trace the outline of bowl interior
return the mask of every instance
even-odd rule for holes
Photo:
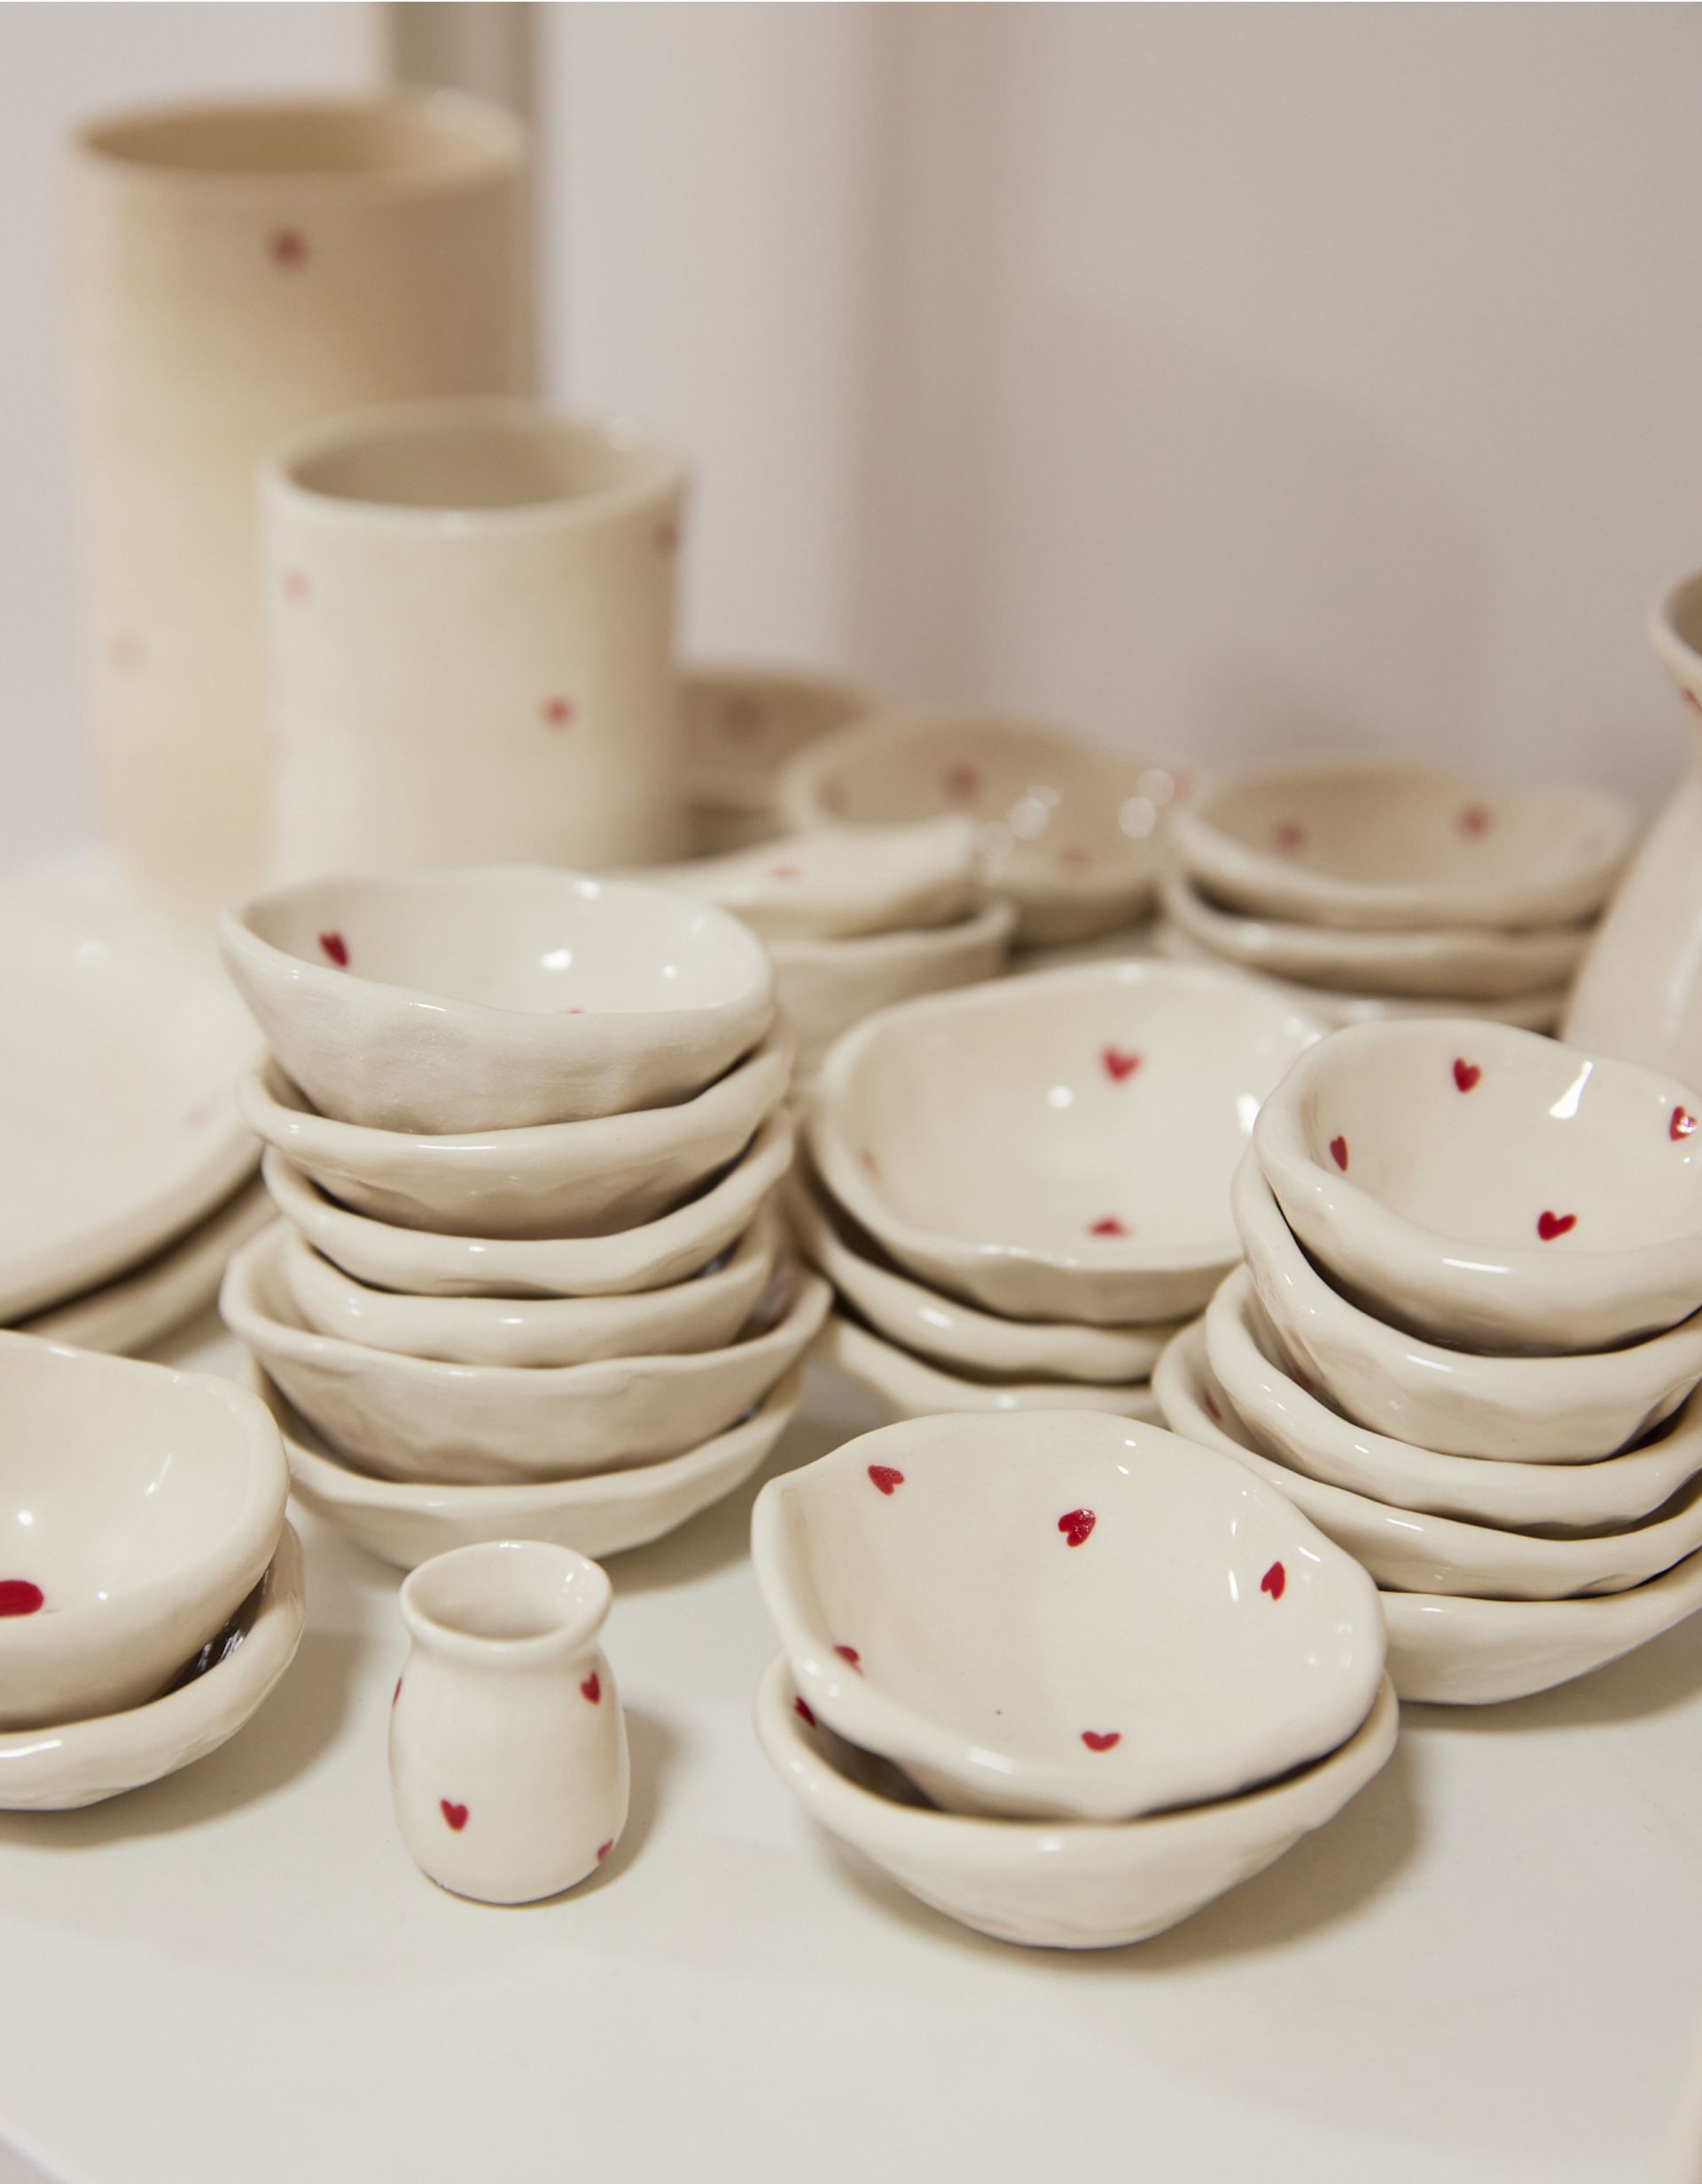
[[[683,706],[688,748],[697,762],[764,774],[821,737],[848,724],[869,708],[865,695],[851,684],[805,674],[731,668],[688,672],[683,682]]]

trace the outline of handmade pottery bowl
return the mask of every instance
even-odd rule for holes
[[[252,1719],[293,1662],[305,1622],[302,1555],[297,1535],[286,1521],[262,1580],[227,1622],[192,1655],[177,1663],[178,1676],[163,1694],[135,1706],[83,1720],[0,1736],[0,1810],[66,1810],[86,1806],[179,1772],[227,1743]]]
[[[530,1369],[446,1364],[328,1338],[308,1329],[289,1294],[282,1263],[285,1233],[281,1224],[246,1246],[230,1264],[220,1298],[223,1318],[294,1405],[347,1458],[379,1478],[463,1485],[515,1483],[620,1470],[673,1456],[724,1431],[766,1394],[806,1351],[825,1314],[831,1291],[818,1275],[788,1270],[734,1344],[691,1354],[610,1359],[575,1366]]]
[[[1260,1102],[1319,1031],[1313,1021],[1247,982],[1167,964],[1120,962],[999,983],[893,1008],[847,1034],[824,1062],[809,1123],[810,1145],[824,1186],[848,1214],[902,1266],[932,1283],[1012,1318],[1064,1318],[1104,1326],[1181,1316],[1200,1307],[1239,1252],[1229,1207],[1229,1182]]]
[[[402,1131],[463,1134],[604,1116],[689,1098],[721,1075],[760,1041],[773,1015],[773,974],[764,949],[746,928],[713,906],[639,884],[521,865],[467,870],[309,881],[265,895],[220,918],[220,942],[227,967],[284,1069],[321,1112],[344,1121]]]
[[[1548,787],[1487,781],[1409,759],[1331,753],[1254,768],[1207,783],[1175,816],[1175,842],[1181,866],[1206,893],[1242,913],[1358,931],[1529,926],[1576,923],[1599,910],[1632,844],[1636,816],[1626,800],[1591,786]]]
[[[784,1096],[792,1073],[792,1041],[777,1027],[753,1053],[697,1096],[671,1104],[584,1120],[444,1137],[371,1129],[319,1115],[272,1061],[249,1072],[238,1088],[243,1112],[251,1127],[323,1190],[355,1211],[398,1226],[475,1236],[551,1238],[608,1234],[655,1221],[738,1156]]]
[[[644,872],[645,881],[719,904],[767,941],[820,941],[946,924],[965,918],[977,906],[980,893],[975,831],[968,819],[956,815],[911,825],[849,830],[821,830],[789,836],[750,849]]]
[[[974,820],[988,882],[1017,901],[1023,944],[1047,945],[1082,939],[1129,922],[1150,903],[1161,862],[1160,821],[1178,791],[1177,776],[1159,759],[1119,751],[1039,723],[958,708],[893,707],[817,742],[792,762],[782,776],[781,807],[793,827],[891,825],[955,812]]]
[[[792,1149],[792,1127],[782,1112],[764,1122],[746,1152],[707,1189],[649,1222],[606,1236],[557,1238],[473,1237],[394,1226],[340,1206],[274,1150],[266,1153],[262,1170],[277,1210],[320,1251],[354,1277],[377,1287],[428,1296],[586,1296],[626,1294],[682,1281],[698,1274],[746,1231],[790,1168]]]
[[[1702,1306],[1702,1096],[1630,1063],[1590,1057],[1557,1041],[1511,1029],[1441,1021],[1362,1026],[1334,1035],[1302,1058],[1265,1104],[1253,1135],[1260,1165],[1292,1230],[1347,1296],[1418,1334],[1472,1348],[1534,1353],[1603,1349],[1671,1327]]]
[[[287,1471],[275,1424],[253,1398],[220,1379],[50,1345],[27,1336],[0,1333],[0,1728],[21,1729],[113,1712],[152,1698],[252,1590],[276,1549],[287,1494]]]
[[[898,1765],[936,1804],[1003,1817],[1109,1821],[1234,1795],[1333,1751],[1365,1721],[1382,1677],[1386,1640],[1374,1588],[1363,1571],[1238,1463],[1211,1456],[1163,1430],[1105,1416],[1058,1411],[1004,1419],[931,1416],[870,1432],[765,1486],[752,1512],[754,1572],[800,1696],[840,1736]]]
[[[804,1717],[785,1658],[772,1662],[759,1689],[755,1714],[758,1737],[778,1776],[812,1818],[931,1908],[993,1938],[1027,1946],[1083,1949],[1124,1946],[1160,1933],[1270,1865],[1308,1832],[1327,1823],[1378,1772],[1394,1746],[1399,1718],[1394,1692],[1386,1677],[1370,1712],[1352,1736],[1328,1756],[1272,1784],[1237,1798],[1129,1821],[1105,1823],[997,1821],[933,1810],[895,1769]]]
[[[1316,1270],[1289,1228],[1252,1150],[1234,1179],[1234,1208],[1254,1288],[1288,1358],[1326,1389],[1336,1406],[1362,1425],[1439,1453],[1524,1462],[1588,1463],[1626,1448],[1675,1411],[1702,1379],[1702,1314],[1661,1335],[1626,1348],[1558,1356],[1492,1356],[1436,1345],[1389,1326],[1346,1299]]]
[[[729,835],[751,839],[755,830],[780,831],[777,784],[780,768],[804,747],[871,711],[875,701],[863,687],[846,678],[802,668],[736,665],[688,668],[682,679],[682,704],[689,768],[687,792],[691,804]]]
[[[1157,1404],[1146,1378],[1123,1384],[1046,1379],[1012,1380],[972,1376],[964,1368],[953,1371],[888,1340],[839,1312],[829,1316],[816,1347],[819,1359],[875,1397],[898,1418],[925,1417],[942,1412],[1012,1413],[1075,1408],[1114,1415],[1147,1423],[1161,1423]]]
[[[1017,915],[1006,900],[993,900],[964,919],[937,927],[830,940],[777,940],[770,944],[781,1009],[798,1039],[800,1075],[816,1067],[835,1040],[852,1026],[883,1009],[914,997],[972,986],[994,978],[1003,966]]]

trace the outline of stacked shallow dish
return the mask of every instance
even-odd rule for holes
[[[796,1181],[792,1218],[801,1250],[839,1292],[823,1353],[903,1416],[941,1411],[1081,1408],[1152,1419],[1152,1368],[1179,1322],[1199,1310],[1238,1253],[1228,1190],[1260,1102],[1319,1029],[1283,999],[1206,970],[1127,962],[1062,970],[903,1004],[870,1018],[831,1049],[808,1118],[811,1174]]]
[[[1533,787],[1487,782],[1407,760],[1336,756],[1268,766],[1209,783],[1175,820],[1175,867],[1163,882],[1167,951],[1219,962],[1300,988],[1337,1024],[1387,1015],[1471,1015],[1546,1031],[1558,1020],[1569,983],[1633,838],[1633,815],[1623,800],[1592,787]]]
[[[1702,1177],[1694,1139],[1702,1097],[1674,1081],[1504,1026],[1448,1021],[1362,1026],[1337,1033],[1306,1056],[1266,1104],[1234,1191],[1246,1260],[1161,1365],[1156,1384],[1172,1426],[1239,1453],[1363,1564],[1385,1592],[1394,1674],[1403,1696],[1474,1704],[1517,1696],[1587,1672],[1660,1632],[1702,1603]]]
[[[227,1322],[249,1345],[285,1430],[299,1494],[377,1553],[402,1567],[472,1540],[521,1535],[602,1556],[660,1535],[738,1486],[765,1457],[795,1408],[800,1361],[826,1312],[826,1285],[790,1261],[772,1200],[791,1164],[787,1041],[774,1026],[773,973],[759,942],[724,912],[661,889],[522,867],[486,871],[316,883],[267,897],[223,921],[225,959],[273,1048],[241,1088],[245,1112],[268,1145],[264,1174],[281,1219],[232,1262],[221,1299]]]

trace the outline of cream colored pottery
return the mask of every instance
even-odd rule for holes
[[[219,939],[226,966],[283,1068],[322,1112],[350,1123],[417,1133],[460,1134],[598,1117],[684,1099],[702,1090],[758,1044],[773,1018],[773,971],[760,942],[727,913],[658,888],[517,864],[477,870],[324,880],[275,891],[220,917]]]
[[[47,1344],[30,1336],[0,1334],[0,1729],[27,1728],[117,1711],[149,1700],[230,1616],[256,1583],[275,1552],[287,1493],[287,1471],[276,1425],[253,1397],[222,1380]]]
[[[1251,1152],[1235,1179],[1234,1207],[1254,1287],[1286,1354],[1355,1422],[1420,1447],[1455,1455],[1544,1462],[1590,1462],[1627,1447],[1678,1408],[1702,1379],[1702,1314],[1667,1332],[1624,1349],[1541,1357],[1491,1355],[1429,1343],[1387,1324],[1347,1301],[1317,1272],[1294,1238]]]
[[[395,1819],[406,1846],[425,1874],[454,1893],[499,1905],[537,1901],[580,1883],[607,1860],[627,1821],[629,1770],[626,1726],[613,1673],[597,1641],[613,1597],[606,1572],[571,1548],[528,1539],[460,1547],[415,1569],[401,1587],[401,1609],[411,1642],[389,1715],[389,1762]]]
[[[1060,1379],[1010,1380],[973,1376],[964,1369],[949,1370],[862,1326],[840,1312],[827,1319],[815,1354],[873,1395],[901,1419],[947,1412],[1014,1413],[1070,1408],[1106,1413],[1148,1423],[1160,1423],[1157,1402],[1145,1379],[1128,1384],[1081,1383]]]
[[[909,999],[980,984],[996,976],[1005,961],[1017,913],[1009,900],[994,899],[961,921],[933,928],[828,940],[776,940],[769,944],[781,1010],[798,1039],[800,1076],[813,1071],[842,1033],[878,1011]]]
[[[1178,862],[1198,887],[1230,910],[1357,932],[1565,924],[1589,917],[1600,909],[1635,838],[1636,815],[1624,800],[1590,786],[1538,786],[1489,781],[1405,757],[1332,753],[1254,767],[1207,783],[1175,814],[1175,841]]]
[[[345,1463],[251,1361],[251,1381],[268,1400],[282,1429],[296,1499],[378,1558],[405,1570],[453,1547],[518,1536],[549,1540],[601,1557],[660,1539],[735,1490],[766,1461],[797,1411],[803,1369],[792,1368],[742,1421],[680,1456],[637,1468],[562,1480],[501,1486],[410,1484],[374,1478]]]
[[[1399,1716],[1394,1693],[1386,1677],[1369,1716],[1348,1742],[1316,1764],[1245,1796],[1134,1820],[1106,1823],[994,1821],[934,1811],[887,1763],[844,1742],[802,1712],[783,1657],[765,1672],[756,1701],[757,1736],[780,1779],[812,1818],[931,1908],[995,1939],[1032,1946],[1082,1949],[1118,1946],[1162,1932],[1271,1864],[1311,1830],[1326,1824],[1380,1769],[1394,1746]]]
[[[80,509],[88,721],[103,830],[137,885],[205,911],[261,884],[265,854],[264,698],[254,479],[278,442],[318,419],[398,398],[519,392],[528,378],[531,304],[524,131],[508,112],[449,94],[396,90],[352,98],[155,107],[94,121],[76,136],[69,173],[67,295]]]
[[[724,1431],[758,1402],[808,1348],[824,1316],[831,1291],[818,1275],[788,1269],[732,1345],[700,1353],[609,1359],[575,1366],[531,1369],[445,1364],[318,1335],[305,1324],[286,1288],[282,1261],[285,1233],[280,1226],[244,1248],[228,1271],[219,1302],[226,1322],[293,1404],[345,1457],[380,1478],[479,1486],[579,1477],[671,1458]]]
[[[555,1299],[447,1298],[419,1297],[375,1288],[350,1277],[290,1228],[281,1249],[282,1278],[301,1317],[314,1331],[377,1349],[451,1363],[545,1369],[649,1354],[695,1353],[730,1344],[748,1320],[773,1273],[781,1226],[776,1214],[765,1209],[724,1260],[685,1282],[623,1296]]]
[[[715,903],[735,915],[767,942],[818,942],[950,924],[978,909],[980,892],[973,827],[968,819],[955,815],[912,825],[792,834],[754,848],[644,871],[634,876]]]
[[[1386,1639],[1373,1586],[1359,1567],[1237,1462],[1211,1455],[1160,1429],[1110,1416],[1059,1411],[995,1420],[944,1416],[886,1426],[767,1483],[752,1512],[752,1551],[756,1577],[798,1689],[812,1712],[847,1740],[898,1765],[937,1805],[1003,1818],[1105,1821],[1234,1795],[1324,1756],[1349,1738],[1368,1715],[1382,1678]]]
[[[737,664],[691,667],[683,676],[689,794],[699,812],[736,833],[740,820],[778,834],[780,773],[785,762],[811,743],[864,715],[876,702],[863,687],[845,678],[803,668]]]
[[[271,727],[271,877],[284,882],[373,867],[393,870],[515,861],[602,867],[680,855],[687,846],[682,784],[683,744],[674,649],[676,571],[686,472],[679,456],[627,419],[571,418],[520,402],[415,405],[337,418],[289,444],[269,467],[262,489]]]
[[[1177,792],[1177,777],[1166,763],[1028,721],[959,707],[891,707],[816,742],[785,768],[781,808],[793,827],[891,825],[956,811],[974,820],[988,882],[1018,901],[1021,945],[1053,945],[1088,938],[1127,924],[1151,901],[1161,862],[1160,817]]]
[[[1203,896],[1184,874],[1173,870],[1162,882],[1161,901],[1166,917],[1211,953],[1227,961],[1303,984],[1416,996],[1496,998],[1542,991],[1569,979],[1588,942],[1589,929],[1580,924],[1503,932],[1485,927],[1382,932],[1278,923],[1221,909]]]
[[[1507,1352],[1549,1353],[1604,1348],[1671,1327],[1702,1306],[1702,1098],[1675,1080],[1513,1029],[1440,1020],[1431,1024],[1365,1026],[1339,1033],[1303,1057],[1266,1103],[1253,1134],[1259,1162],[1292,1229],[1343,1291],[1381,1316],[1444,1343]]]
[[[649,1223],[605,1236],[530,1239],[469,1237],[393,1226],[347,1210],[328,1197],[273,1150],[265,1155],[262,1173],[277,1209],[311,1244],[348,1274],[376,1287],[433,1297],[610,1297],[652,1290],[697,1275],[745,1233],[791,1167],[792,1126],[780,1112],[763,1125],[747,1151],[705,1191]]]
[[[1658,1509],[1702,1470],[1702,1397],[1692,1396],[1667,1430],[1643,1445],[1590,1464],[1542,1464],[1443,1455],[1361,1428],[1292,1377],[1254,1295],[1245,1267],[1228,1277],[1206,1314],[1206,1347],[1213,1373],[1260,1447],[1309,1476],[1391,1505],[1514,1530],[1563,1533],[1636,1523]]]
[[[1184,1315],[1201,1306],[1239,1252],[1230,1213],[1229,1182],[1261,1101],[1319,1030],[1315,1022],[1246,983],[1172,965],[1122,962],[994,984],[890,1010],[849,1033],[828,1055],[808,1127],[816,1167],[830,1195],[908,1271],[1003,1315],[1115,1324]]]
[[[232,1090],[257,1041],[209,956],[144,914],[15,882],[0,887],[0,1322],[20,1319],[105,1282],[195,1228],[252,1174],[256,1148],[237,1110]]]
[[[261,1581],[223,1629],[212,1637],[165,1694],[122,1711],[64,1724],[0,1735],[0,1810],[65,1810],[86,1806],[181,1771],[228,1742],[254,1717],[289,1666],[296,1652],[305,1621],[302,1554],[295,1532],[285,1522],[269,1565]]]

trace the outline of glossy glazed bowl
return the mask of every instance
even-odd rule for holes
[[[913,1420],[864,1435],[764,1486],[753,1511],[752,1549],[757,1579],[801,1696],[839,1736],[897,1764],[936,1804],[1003,1817],[1109,1821],[1234,1795],[1333,1751],[1365,1721],[1382,1676],[1386,1638],[1373,1587],[1362,1571],[1239,1464],[1212,1456],[1160,1429],[1102,1415],[1060,1411],[997,1419],[945,1416]]]
[[[1347,1296],[1419,1334],[1463,1347],[1534,1353],[1604,1349],[1675,1325],[1702,1306],[1702,1095],[1634,1064],[1590,1057],[1552,1040],[1503,1027],[1440,1021],[1362,1026],[1335,1034],[1303,1057],[1264,1105],[1253,1137],[1261,1166],[1291,1228]]]
[[[1147,1423],[1162,1423],[1148,1379],[1113,1384],[1037,1378],[1015,1380],[973,1375],[966,1369],[953,1370],[913,1353],[839,1312],[830,1314],[816,1346],[818,1359],[870,1393],[897,1418],[924,1417],[943,1412],[1013,1413],[1074,1408],[1103,1412]]]
[[[960,920],[936,927],[830,940],[777,940],[770,944],[780,1006],[797,1039],[799,1075],[805,1079],[844,1031],[881,1010],[911,998],[975,985],[997,976],[1005,962],[1017,914],[1009,901],[995,898]]]
[[[980,893],[975,831],[969,819],[955,815],[911,825],[797,833],[754,847],[644,872],[645,880],[720,905],[769,942],[842,939],[946,924],[966,917],[977,906]]]

